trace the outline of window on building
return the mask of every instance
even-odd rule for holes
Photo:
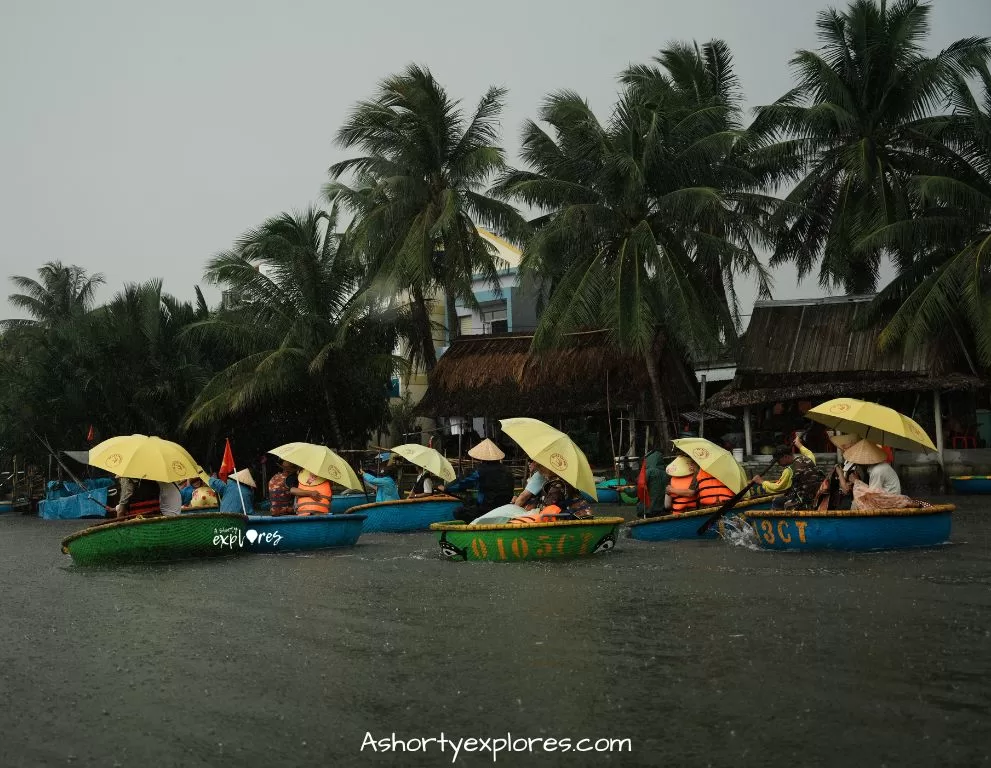
[[[459,335],[464,336],[473,334],[473,319],[471,315],[459,317]]]
[[[504,333],[508,332],[508,324],[507,305],[505,301],[501,301],[483,305],[481,306],[481,317],[483,329],[483,333]]]

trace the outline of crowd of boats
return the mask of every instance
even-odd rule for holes
[[[638,486],[607,484],[594,476],[585,454],[569,436],[537,419],[503,419],[501,429],[529,456],[534,473],[525,490],[517,487],[511,500],[489,498],[487,505],[450,492],[474,485],[479,498],[485,489],[478,478],[499,476],[501,452],[490,440],[472,450],[479,463],[472,475],[458,479],[448,460],[427,446],[398,446],[389,451],[422,469],[410,496],[379,492],[371,502],[364,485],[371,478],[358,476],[348,462],[327,447],[295,442],[270,451],[284,462],[270,509],[254,509],[250,472],[234,472],[225,480],[207,477],[183,447],[156,437],[137,435],[114,437],[92,448],[87,461],[123,479],[150,481],[182,491],[184,508],[171,511],[167,502],[142,508],[140,503],[111,507],[101,504],[112,516],[65,537],[61,549],[78,564],[134,562],[312,550],[355,545],[363,533],[435,532],[442,556],[452,560],[533,561],[594,555],[617,547],[623,528],[628,538],[645,542],[726,538],[773,550],[869,550],[935,546],[950,541],[953,506],[910,500],[890,507],[841,509],[797,503],[795,494],[766,493],[759,477],[749,482],[742,466],[724,449],[700,438],[673,441],[679,457],[666,468],[673,479],[687,463],[721,487],[716,503],[687,510],[677,503],[677,490],[665,506],[648,500],[642,475]],[[881,407],[846,398],[822,404],[816,409],[823,423],[880,446],[928,448],[931,442],[916,422]],[[638,498],[646,516],[628,522],[623,515],[601,514],[603,504],[621,499]]]

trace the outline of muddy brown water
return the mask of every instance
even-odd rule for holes
[[[263,555],[142,567],[80,568],[59,551],[60,539],[86,522],[0,517],[0,766],[217,766],[452,765],[452,749],[429,745],[426,752],[373,752],[366,739],[383,739],[524,737],[629,739],[629,752],[501,752],[496,765],[877,766],[991,765],[991,498],[958,497],[951,545],[929,550],[865,554],[760,552],[707,541],[650,543],[621,538],[615,551],[568,563],[504,564],[445,562],[432,534],[364,535],[354,549],[299,555]],[[455,765],[493,765],[492,754],[460,752]]]

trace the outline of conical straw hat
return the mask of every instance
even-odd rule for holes
[[[857,442],[844,450],[844,458],[848,461],[858,464],[867,465],[871,465],[885,462],[887,458],[886,453],[874,443],[865,439]]]
[[[851,434],[836,434],[828,436],[831,443],[839,449],[844,450],[860,440],[858,436]]]
[[[478,460],[485,461],[499,461],[506,457],[504,453],[492,440],[487,438],[468,451],[468,455]]]
[[[255,488],[256,484],[251,474],[249,469],[243,469],[232,475],[233,478],[240,483]]]
[[[693,474],[694,470],[687,457],[679,456],[674,459],[666,468],[666,473],[671,477],[685,477]]]

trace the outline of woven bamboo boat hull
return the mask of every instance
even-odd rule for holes
[[[356,506],[370,503],[374,499],[374,495],[369,496],[364,494],[357,493],[353,494],[338,494],[334,493],[331,502],[331,510],[332,514],[339,515],[348,512]]]
[[[630,522],[627,534],[634,539],[646,541],[662,541],[700,538],[696,533],[706,518],[717,511],[719,507],[708,507],[680,514],[647,518]],[[732,511],[723,516],[716,524],[712,525],[702,538],[718,538],[723,530],[726,516],[736,514],[738,510],[769,510],[775,495],[742,502],[734,506]]]
[[[82,565],[143,562],[157,562],[202,557],[211,557],[235,554],[243,546],[246,517],[238,514],[222,513],[202,513],[142,518],[98,524],[74,533],[62,541],[62,551],[72,557],[75,563]]]
[[[570,520],[561,522],[470,526],[462,523],[450,522],[434,524],[430,529],[437,532],[441,553],[451,561],[478,561],[515,562],[572,558],[591,555],[614,548],[616,541],[616,531],[624,519],[620,517],[603,517],[586,520]]]
[[[950,539],[953,505],[940,505],[922,508],[845,511],[774,511],[746,512],[742,517],[752,529],[757,543],[763,548],[779,550],[827,550],[866,551],[936,546],[947,543]]]
[[[343,514],[339,515],[288,516],[249,516],[245,547],[252,552],[281,552],[315,550],[337,547],[354,546],[362,532],[362,525],[367,516],[360,514]]]
[[[991,476],[955,476],[950,478],[955,493],[962,494],[991,494]]]
[[[371,503],[351,507],[349,513],[366,515],[366,519],[363,526],[363,532],[406,532],[429,529],[433,523],[451,520],[463,505],[462,500],[446,495],[436,495],[428,497]]]

